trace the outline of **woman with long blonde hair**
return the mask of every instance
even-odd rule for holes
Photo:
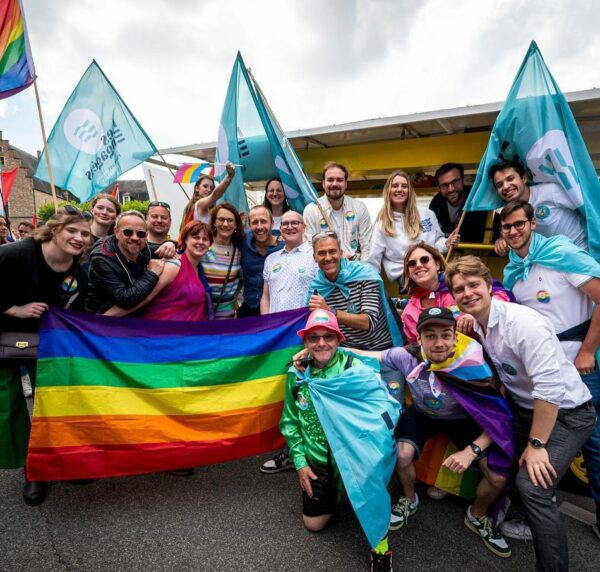
[[[416,193],[409,175],[400,169],[391,174],[385,184],[383,191],[383,205],[377,216],[372,236],[369,257],[367,261],[380,271],[382,264],[389,279],[398,283],[402,288],[403,265],[406,252],[411,245],[421,241],[434,247],[443,252],[447,251],[448,247],[456,242],[456,235],[452,235],[446,239],[433,212],[427,208],[417,206]]]

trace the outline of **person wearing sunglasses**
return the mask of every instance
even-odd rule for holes
[[[408,292],[410,298],[402,313],[403,330],[407,341],[412,344],[417,341],[417,332],[416,328],[419,316],[423,310],[433,307],[448,308],[452,310],[457,320],[457,328],[459,332],[468,335],[472,332],[474,320],[470,315],[459,311],[453,296],[449,291],[444,280],[444,273],[446,265],[444,258],[440,252],[433,246],[420,242],[409,247],[405,255],[402,287]],[[514,301],[514,296],[495,279],[492,284],[494,298],[505,301]]]
[[[41,317],[52,306],[76,309],[83,309],[87,281],[85,272],[81,270],[80,261],[91,240],[91,214],[68,205],[55,212],[43,227],[35,230],[32,236],[0,248],[0,276],[4,277],[0,302],[0,330],[4,332],[19,332],[34,333],[39,330]],[[3,401],[0,411],[0,469],[24,467],[27,451],[30,423],[21,385],[21,365],[26,366],[33,386],[35,386],[37,360],[14,360],[0,361],[0,391]],[[23,491],[24,502],[31,506],[40,504],[46,497],[47,483],[26,481]]]
[[[90,255],[89,268],[89,290],[85,305],[87,311],[103,314],[115,306],[127,310],[134,308],[152,292],[164,268],[165,259],[154,259],[147,243],[147,225],[144,216],[138,211],[130,210],[122,213],[116,218],[115,233],[96,243]]]
[[[302,517],[305,528],[313,532],[322,531],[336,512],[344,487],[353,506],[360,501],[358,516],[363,526],[368,519],[363,506],[368,498],[369,510],[379,518],[387,511],[390,515],[390,499],[386,487],[393,472],[395,447],[392,438],[394,426],[399,417],[399,405],[387,392],[374,370],[364,364],[359,357],[344,352],[338,347],[345,339],[335,315],[329,311],[318,309],[310,313],[305,327],[298,332],[305,349],[294,356],[294,366],[288,370],[285,389],[284,404],[279,428],[287,443],[302,493]],[[365,530],[370,541],[371,570],[392,570],[392,554],[388,546],[387,519]],[[368,440],[368,446],[361,445]]]
[[[445,252],[451,244],[457,244],[460,238],[456,232],[446,238],[440,228],[435,214],[428,209],[417,206],[415,190],[409,175],[403,171],[399,170],[392,173],[384,185],[383,194],[383,205],[377,217],[372,237],[370,251],[367,261],[379,272],[382,265],[389,279],[397,282],[400,287],[402,281],[404,257],[409,246],[420,241],[435,247],[439,250]]]

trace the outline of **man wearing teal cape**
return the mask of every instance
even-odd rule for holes
[[[305,372],[292,367],[288,372],[285,397],[280,429],[289,446],[291,458],[297,471],[303,495],[303,521],[306,528],[314,532],[322,530],[335,512],[342,488],[346,491],[371,548],[371,570],[391,570],[391,553],[388,546],[387,533],[391,511],[391,504],[387,486],[395,466],[396,452],[393,431],[399,416],[400,405],[388,392],[376,372],[377,364],[370,368],[362,362],[368,358],[358,358],[337,348],[345,338],[333,313],[323,310],[317,310],[312,312],[304,329],[298,332],[308,353]]]
[[[600,265],[586,252],[569,239],[561,235],[547,238],[535,232],[537,223],[532,206],[525,201],[512,201],[501,211],[501,224],[502,234],[510,249],[509,262],[504,271],[504,285],[512,290],[518,302],[533,308],[550,320],[555,328],[564,351],[568,359],[573,362],[591,393],[595,410],[600,411],[600,296]],[[599,526],[600,520],[600,427],[599,423],[583,448],[584,457],[590,489],[596,505],[596,523],[593,531],[600,538]]]

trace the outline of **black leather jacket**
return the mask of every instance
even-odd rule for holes
[[[114,235],[110,235],[97,243],[93,248],[90,257],[88,273],[88,293],[85,304],[85,309],[100,315],[114,305],[127,309],[133,308],[148,296],[158,281],[158,275],[146,268],[152,256],[152,250],[148,247],[143,249],[135,262],[128,261],[123,255],[117,245],[117,240]]]

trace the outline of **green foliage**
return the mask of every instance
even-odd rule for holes
[[[122,205],[122,211],[131,210],[137,210],[145,216],[147,215],[148,206],[150,201],[140,201],[134,200]],[[55,212],[53,200],[39,207],[37,214],[38,221],[47,221]],[[83,211],[91,209],[91,201],[87,201],[83,203],[77,203],[73,201],[59,201],[59,208],[67,204],[70,204]]]

